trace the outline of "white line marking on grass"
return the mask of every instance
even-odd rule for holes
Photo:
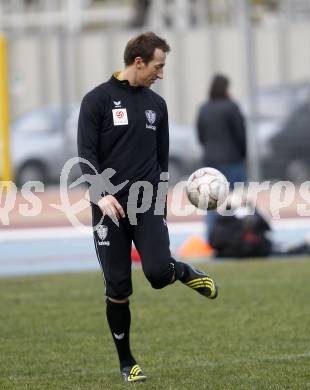
[[[55,239],[60,239],[92,237],[92,229],[91,227],[79,230],[71,226],[67,227],[36,228],[12,229],[6,229],[0,230],[0,242],[25,240],[36,241]],[[205,230],[205,226],[203,221],[198,221],[194,222],[172,222],[168,223],[169,230],[170,234],[180,234],[203,235]],[[292,219],[288,219],[275,221],[269,221],[275,230],[282,229],[289,230],[295,228],[301,229],[308,228],[310,232],[310,218],[296,218]]]
[[[286,355],[271,357],[266,357],[261,359],[261,360],[268,361],[288,361],[304,359],[310,358],[310,351],[309,351],[302,353],[298,354]]]
[[[310,351],[298,354],[291,354],[275,356],[263,356],[255,358],[234,359],[230,360],[231,359],[225,359],[218,361],[211,361],[205,360],[200,365],[199,362],[196,362],[192,365],[197,366],[208,366],[213,367],[224,366],[233,364],[235,365],[251,363],[272,362],[293,361],[305,359],[310,359]]]
[[[92,232],[91,228],[81,231],[72,227],[55,227],[51,228],[37,228],[15,229],[5,230],[0,232],[0,242],[11,241],[27,241],[29,240],[34,241],[38,241],[54,239],[61,239],[91,237]]]

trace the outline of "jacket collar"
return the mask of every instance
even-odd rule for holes
[[[130,85],[128,80],[119,80],[117,77],[120,72],[118,71],[117,71],[113,73],[110,79],[110,82],[114,83],[113,84],[118,86],[124,88],[136,91],[144,88],[146,87],[140,86],[132,86]]]

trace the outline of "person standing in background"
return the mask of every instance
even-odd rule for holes
[[[209,99],[201,107],[199,111],[197,123],[197,129],[199,141],[203,147],[204,151],[203,160],[203,165],[207,167],[212,167],[217,169],[223,173],[232,186],[237,182],[246,182],[246,131],[244,118],[237,104],[230,98],[229,89],[229,80],[225,75],[217,74],[212,80],[209,92]],[[206,217],[207,229],[207,240],[209,241],[210,234],[214,225],[216,217],[216,211],[209,211]]]

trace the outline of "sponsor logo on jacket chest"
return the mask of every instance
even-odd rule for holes
[[[126,108],[114,108],[116,109],[112,109],[113,121],[113,122],[115,126],[128,125],[128,117]]]

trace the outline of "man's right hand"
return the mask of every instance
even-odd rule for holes
[[[105,195],[98,203],[98,205],[102,212],[104,216],[109,216],[110,218],[115,217],[118,219],[121,218],[125,218],[125,213],[122,207],[115,197],[111,195]]]

